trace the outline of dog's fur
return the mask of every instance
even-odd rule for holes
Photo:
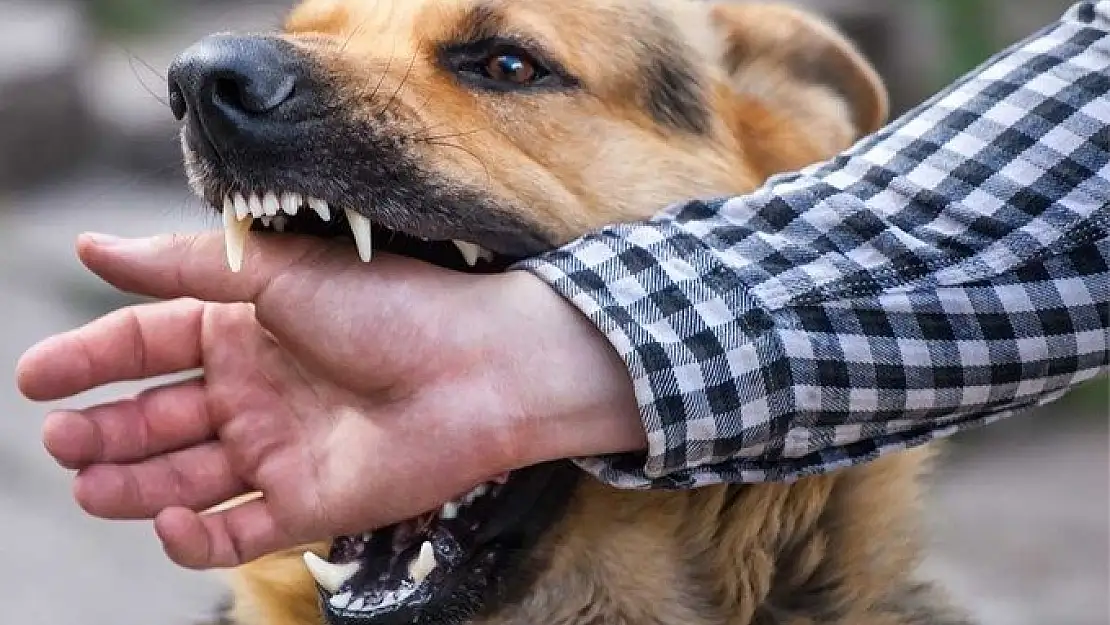
[[[847,40],[816,18],[785,6],[649,0],[307,0],[290,15],[284,37],[309,54],[344,90],[347,113],[390,134],[425,127],[442,140],[417,141],[407,149],[418,155],[422,170],[480,190],[555,245],[609,223],[643,219],[667,205],[687,198],[749,192],[774,173],[797,169],[831,156],[884,123],[888,102],[878,76]],[[807,478],[797,483],[710,487],[684,492],[624,492],[584,479],[568,511],[539,546],[545,565],[524,595],[482,621],[491,625],[717,625],[954,625],[965,622],[929,589],[913,581],[919,476],[930,452],[916,449],[827,476]],[[470,32],[509,31],[543,43],[548,55],[581,80],[582,91],[531,94],[527,97],[476,95],[445,78],[430,59],[434,43]],[[317,591],[296,550],[265,557],[233,573],[234,601],[226,620],[237,625],[318,625]],[[311,547],[325,556],[326,544]]]

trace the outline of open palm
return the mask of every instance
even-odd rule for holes
[[[503,380],[488,352],[490,323],[467,326],[483,314],[483,281],[399,258],[382,256],[371,268],[350,263],[347,249],[309,240],[259,241],[242,274],[230,275],[222,266],[222,240],[215,235],[161,240],[159,253],[130,244],[84,239],[79,249],[83,261],[95,272],[122,289],[168,300],[126,309],[39,344],[20,363],[20,385],[26,395],[37,400],[61,399],[107,383],[202,369],[203,377],[146,391],[132,400],[49,415],[44,427],[44,444],[61,465],[78,470],[75,498],[91,514],[110,519],[153,519],[169,556],[184,567],[231,567],[283,548],[396,522],[434,508],[497,473],[514,468],[514,428],[498,417],[512,412],[495,380]],[[257,490],[263,498],[208,515],[203,510]],[[377,493],[372,499],[351,495],[360,492]]]

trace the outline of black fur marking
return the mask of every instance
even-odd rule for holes
[[[484,2],[476,5],[467,10],[462,19],[458,20],[449,38],[452,43],[469,43],[498,37],[504,32],[506,25],[504,16],[492,3]]]
[[[285,46],[286,64],[297,68],[297,98],[272,116],[256,116],[249,127],[214,134],[190,114],[185,123],[185,140],[193,154],[191,174],[202,182],[208,202],[221,207],[227,194],[238,192],[288,191],[326,200],[337,210],[351,208],[365,215],[374,223],[406,234],[436,240],[464,239],[507,257],[529,257],[554,247],[553,240],[538,226],[518,216],[524,212],[485,192],[451,180],[423,164],[414,153],[424,131],[398,117],[392,108],[394,92],[382,93],[371,102],[350,100],[341,86],[329,83],[329,73],[293,47]]]
[[[646,48],[647,58],[642,66],[643,104],[653,119],[666,126],[697,135],[704,135],[710,133],[711,113],[705,95],[704,81],[687,55],[686,45],[675,36],[663,36],[665,44],[656,48]]]

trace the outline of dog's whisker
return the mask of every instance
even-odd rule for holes
[[[446,142],[441,142],[430,140],[425,140],[421,142],[429,145],[459,150],[467,154],[475,160],[484,170],[486,177],[486,188],[492,187],[492,175],[486,163],[477,155],[472,151],[462,146]]]
[[[416,60],[417,56],[415,52],[411,57],[406,71],[394,92],[378,114],[379,116],[385,114],[391,107],[406,84]]]
[[[384,69],[379,76],[378,81],[368,98],[372,101],[377,96],[392,66],[392,63],[395,57],[397,39],[395,34],[390,54],[388,58]]]

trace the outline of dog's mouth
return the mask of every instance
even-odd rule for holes
[[[543,532],[562,511],[576,482],[577,472],[563,463],[552,463],[501,475],[431,512],[375,532],[336,539],[327,562],[311,553],[305,555],[306,565],[326,594],[325,612],[332,622],[366,621],[376,625],[459,622],[491,609],[528,582],[526,564]]]
[[[222,215],[228,264],[232,271],[241,271],[251,232],[289,233],[351,240],[361,262],[371,262],[376,250],[414,258],[450,269],[472,273],[492,273],[504,271],[518,261],[520,257],[496,253],[465,240],[439,240],[391,228],[375,222],[353,208],[345,208],[323,199],[295,191],[245,191],[225,194],[220,210]]]
[[[320,588],[324,617],[331,623],[363,622],[378,625],[461,622],[495,608],[528,583],[528,563],[540,539],[567,506],[578,478],[577,469],[565,462],[537,466],[500,475],[430,512],[372,533],[336,538],[327,559],[306,552],[305,563]],[[492,273],[504,271],[519,259],[493,252],[466,241],[424,237],[418,232],[405,232],[382,225],[333,199],[329,201],[297,191],[254,191],[204,194],[207,198],[224,197],[215,209],[222,214],[226,238],[227,260],[232,270],[240,271],[251,236],[279,236],[283,233],[352,241],[351,262],[370,262],[379,251],[402,255],[465,273]]]

